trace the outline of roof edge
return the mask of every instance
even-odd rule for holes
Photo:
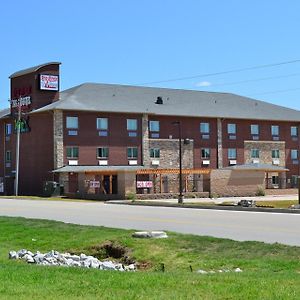
[[[34,72],[38,71],[39,69],[48,65],[54,65],[52,64],[59,65],[62,63],[60,62],[49,62],[47,63],[41,64],[36,66],[21,70],[14,73],[9,76],[10,79],[24,75]]]

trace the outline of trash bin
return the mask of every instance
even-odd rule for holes
[[[59,196],[61,193],[61,188],[59,184],[57,182],[53,181],[45,181],[43,185],[43,196],[46,197]]]

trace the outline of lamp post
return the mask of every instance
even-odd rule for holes
[[[181,122],[179,121],[177,121],[172,123],[173,125],[177,125],[178,126],[179,138],[179,189],[178,204],[182,204],[183,202],[183,196],[182,189],[183,191],[182,184],[182,139]]]

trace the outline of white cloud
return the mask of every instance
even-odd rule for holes
[[[196,86],[201,87],[206,87],[211,86],[211,82],[206,81],[203,81],[196,83]]]

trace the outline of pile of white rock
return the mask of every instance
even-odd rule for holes
[[[216,271],[212,270],[208,271],[202,270],[201,269],[197,271],[197,273],[202,274],[208,274],[223,273],[234,272],[238,273],[243,272],[240,268],[235,268],[234,270],[224,269],[225,270],[221,269]]]
[[[84,254],[76,255],[72,255],[69,253],[62,253],[53,250],[49,252],[44,254],[39,252],[33,253],[25,249],[22,249],[18,251],[9,251],[9,259],[21,259],[29,263],[47,266],[58,266],[73,267],[90,268],[104,270],[127,271],[136,271],[136,264],[125,265],[111,261],[101,261],[96,258],[92,256],[88,256]]]

